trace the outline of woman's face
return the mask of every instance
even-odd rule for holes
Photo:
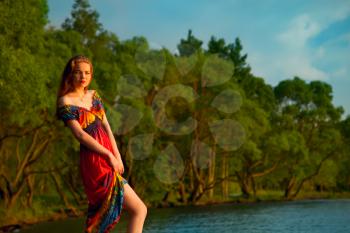
[[[83,88],[87,87],[90,83],[91,79],[91,73],[90,64],[85,62],[79,62],[75,67],[72,72],[73,82],[74,87],[77,88]]]

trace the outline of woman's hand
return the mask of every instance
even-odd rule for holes
[[[120,174],[123,174],[124,172],[124,166],[122,160],[119,158],[117,158],[118,164],[119,164]]]
[[[109,157],[109,162],[111,167],[120,174],[120,175],[124,173],[124,167],[122,162],[121,159],[116,158],[111,152],[108,157]]]

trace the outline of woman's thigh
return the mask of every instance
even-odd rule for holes
[[[130,186],[129,184],[124,184],[124,207],[128,212],[133,213],[147,212],[147,209],[144,203]]]

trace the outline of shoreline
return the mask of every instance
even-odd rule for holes
[[[259,204],[280,203],[284,203],[301,201],[322,200],[350,200],[350,191],[345,193],[334,193],[325,195],[307,196],[303,196],[299,198],[291,199],[274,198],[268,199],[260,199],[259,197],[255,199],[250,199],[238,198],[234,200],[226,200],[222,201],[216,200],[210,200],[205,202],[201,202],[194,204],[175,204],[170,202],[155,206],[149,207],[147,208],[153,209],[174,208],[181,207],[202,206],[225,205],[252,205]],[[74,215],[70,213],[55,213],[49,216],[39,216],[34,219],[15,222],[11,224],[0,225],[0,233],[17,232],[30,227],[30,226],[44,222],[51,222],[61,220],[78,218],[86,216],[83,210],[78,215]]]

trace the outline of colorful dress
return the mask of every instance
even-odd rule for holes
[[[124,186],[127,182],[124,178],[114,171],[103,156],[91,150],[84,145],[80,143],[80,171],[84,187],[88,200],[88,211],[85,232],[95,232],[102,233],[109,232],[120,219],[123,203]],[[67,121],[72,120],[77,120],[85,132],[86,132],[106,148],[112,152],[112,146],[109,137],[102,124],[103,117],[105,116],[105,110],[101,98],[95,90],[92,99],[92,106],[90,110],[76,105],[65,105],[58,107],[58,112],[59,118],[63,120],[65,126],[67,126]]]

